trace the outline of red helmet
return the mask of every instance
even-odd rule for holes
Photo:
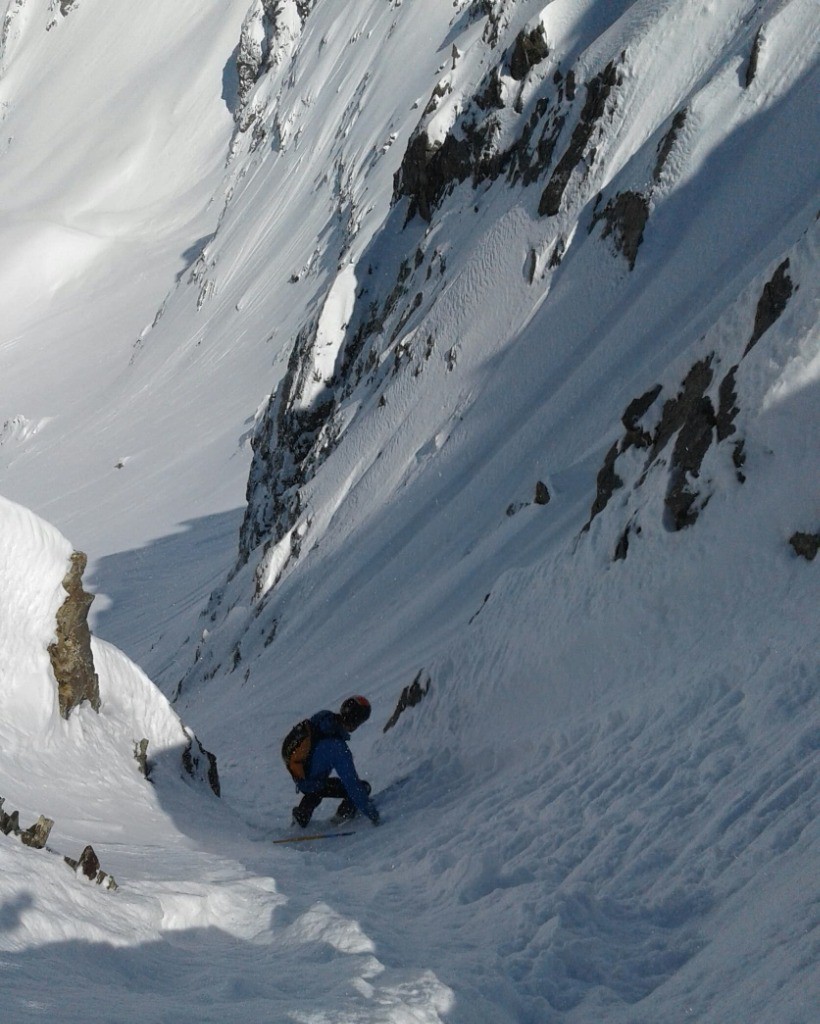
[[[340,716],[345,727],[350,731],[355,729],[366,721],[367,721],[371,714],[371,706],[369,702],[365,697],[356,695],[348,698],[342,703],[340,711]]]

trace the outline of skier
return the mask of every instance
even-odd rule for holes
[[[359,810],[375,825],[379,825],[379,812],[370,797],[371,786],[358,776],[348,744],[350,734],[371,716],[370,702],[362,696],[351,696],[342,703],[339,713],[323,710],[293,728],[284,741],[282,752],[285,763],[303,797],[300,803],[292,810],[293,822],[303,828],[307,826],[313,813],[324,798],[342,799],[332,820],[339,822],[353,818]],[[337,777],[329,777],[334,771]]]

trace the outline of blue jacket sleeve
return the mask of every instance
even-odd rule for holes
[[[372,821],[377,822],[379,816],[376,807],[358,776],[350,750],[346,743],[340,741],[334,743],[333,761],[332,765],[357,809]]]

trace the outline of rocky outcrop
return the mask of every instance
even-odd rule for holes
[[[218,798],[221,794],[221,786],[218,771],[216,756],[204,748],[196,736],[187,729],[185,731],[188,741],[182,753],[182,766],[186,773],[194,779],[200,781],[206,781],[212,791]]]
[[[793,549],[796,555],[804,558],[809,561],[813,561],[820,547],[820,532],[812,533],[797,531],[790,537],[789,542]]]
[[[285,375],[268,403],[252,439],[253,457],[246,494],[247,506],[240,533],[240,565],[245,563],[254,549],[264,541],[275,545],[289,532],[301,514],[300,486],[309,478],[311,467],[319,457],[316,447],[328,425],[335,404],[331,394],[303,408],[301,402],[313,366],[311,354],[316,339],[317,323],[312,321],[296,337]],[[325,434],[325,445],[332,446],[332,439]]]
[[[79,7],[79,0],[50,0],[48,10],[50,17],[46,24],[46,31],[50,31],[58,25],[58,16],[63,19],[67,17],[69,13]]]
[[[83,850],[78,861],[67,856],[63,860],[77,875],[94,882],[104,888],[115,891],[118,887],[114,878],[101,869],[99,858],[91,845],[87,845]]]
[[[688,117],[688,110],[684,108],[675,114],[669,129],[665,134],[658,145],[656,162],[653,171],[653,181],[656,183],[660,181],[661,175],[673,150]]]
[[[640,188],[628,189],[617,192],[609,198],[601,211],[597,210],[603,199],[603,195],[598,196],[589,229],[590,234],[601,221],[604,225],[601,235],[602,240],[610,238],[615,252],[623,256],[628,262],[630,272],[634,269],[639,249],[643,241],[645,229],[651,212],[654,193],[662,181],[663,172],[676,145],[686,122],[688,113],[685,107],[675,114],[669,127],[658,143],[655,162],[650,180],[641,184]]]
[[[506,510],[506,515],[510,517],[514,516],[524,509],[532,505],[545,506],[549,504],[551,500],[551,496],[547,486],[543,481],[539,480],[535,484],[533,501],[518,501],[510,503]]]
[[[549,46],[541,23],[529,32],[521,30],[508,52],[489,70],[457,121],[443,139],[432,141],[425,126],[451,88],[446,78],[435,87],[420,123],[409,142],[401,165],[394,178],[394,202],[403,197],[409,198],[408,221],[417,213],[429,223],[434,210],[454,187],[470,179],[475,186],[506,174],[511,184],[532,185],[551,165],[557,142],[577,94],[574,70],[564,75],[559,68],[538,89],[539,94],[525,115],[520,95],[506,98],[502,80],[521,82],[549,56]],[[584,159],[589,163],[595,158],[590,143],[603,118],[612,89],[620,81],[616,62],[611,62],[586,84],[586,99],[569,144],[552,173],[538,206],[541,216],[557,214],[563,196],[574,170]],[[522,119],[515,141],[501,146],[499,112],[508,102]]]
[[[41,815],[35,823],[27,829],[21,829],[19,823],[19,812],[15,810],[8,813],[3,810],[4,798],[0,797],[0,834],[17,836],[24,845],[34,849],[42,849],[46,847],[49,835],[54,825],[54,820]]]
[[[144,738],[139,741],[135,741],[134,748],[134,756],[140,772],[145,778],[150,780],[152,765],[148,760],[147,754],[149,743],[148,738]]]
[[[510,57],[510,76],[517,81],[522,81],[532,68],[544,60],[549,54],[549,48],[543,25],[539,24],[527,34],[523,29],[515,39]]]
[[[793,282],[788,273],[790,262],[787,258],[777,268],[772,277],[765,285],[757,305],[753,330],[744,352],[744,357],[754,347],[763,335],[777,320],[782,314],[794,290]]]
[[[587,85],[585,102],[578,122],[573,131],[569,146],[559,160],[541,197],[539,204],[539,215],[544,216],[554,216],[559,212],[562,198],[574,171],[584,158],[589,144],[605,113],[608,100],[613,89],[619,81],[619,74],[615,62],[610,61],[602,72],[591,79]]]
[[[26,0],[11,0],[7,7],[0,30],[0,75],[2,75],[4,68],[3,66],[7,55],[9,43],[12,37],[12,28],[15,20],[24,6]]]
[[[432,144],[423,130],[411,140],[397,178],[395,194],[409,196],[412,201],[408,216],[412,217],[416,211],[425,221],[430,222],[432,218],[432,211],[452,188],[468,179],[472,173],[481,174],[482,156],[492,128],[486,124],[480,128],[472,127],[468,136],[459,139],[449,134],[441,144]]]
[[[9,813],[3,811],[4,798],[0,796],[0,833],[7,836],[15,835],[23,845],[36,850],[45,850],[53,855],[55,851],[46,846],[55,822],[42,814],[33,825],[26,829],[21,829],[19,823],[19,812],[15,810]],[[78,861],[65,855],[64,861],[77,873],[109,890],[116,890],[117,884],[113,877],[100,869],[99,859],[91,846],[87,844]]]
[[[431,684],[429,674],[423,684],[422,680],[425,674],[421,669],[411,684],[404,687],[394,712],[383,728],[384,734],[394,727],[402,714],[409,708],[417,706],[429,692]]]
[[[417,212],[425,221],[430,222],[433,210],[451,187],[466,180],[470,175],[474,162],[474,155],[469,140],[448,135],[442,143],[435,145],[431,143],[425,131],[421,131],[411,139],[394,183],[394,196],[408,196],[411,200],[408,219]]]
[[[57,613],[56,630],[56,639],[48,648],[52,666],[57,683],[60,714],[67,719],[72,710],[84,701],[88,701],[94,710],[98,712],[100,705],[99,680],[95,670],[91,648],[91,637],[87,619],[93,596],[82,588],[82,576],[88,560],[84,553],[75,551],[71,556],[69,569],[62,583],[67,596]]]
[[[238,107],[235,116],[238,121],[250,93],[257,81],[269,48],[268,35],[270,24],[262,0],[256,0],[251,6],[242,24],[236,56],[236,65],[238,80]]]
[[[715,426],[715,412],[710,398],[704,394],[694,396],[686,409],[683,421],[677,435],[670,464],[670,478],[665,501],[669,526],[675,532],[694,523],[700,510],[705,506],[705,501],[697,505],[700,491],[695,482],[699,476],[702,462],[714,438]]]
[[[509,5],[508,0],[472,0],[470,14],[473,19],[487,18],[482,37],[491,47],[497,47],[500,37],[509,20]]]
[[[734,420],[739,410],[736,405],[735,380],[737,366],[733,366],[718,385],[719,404],[717,411],[710,393],[713,385],[716,356],[712,353],[693,365],[685,376],[677,393],[664,402],[654,428],[645,424],[644,419],[662,392],[661,386],[657,385],[629,404],[622,417],[624,435],[609,448],[597,478],[596,495],[591,506],[589,518],[582,531],[588,530],[592,522],[608,505],[614,492],[626,484],[616,469],[619,458],[632,448],[647,449],[643,470],[635,486],[641,488],[653,466],[664,466],[668,477],[664,505],[667,528],[675,532],[692,525],[708,502],[710,493],[699,485],[699,478],[704,458],[712,445],[728,438],[735,432]],[[626,557],[631,526],[627,526],[619,541],[615,553],[616,560]],[[745,479],[740,472],[743,459],[743,444],[736,442],[732,457],[740,483]],[[661,461],[661,456],[672,442],[672,452]]]
[[[749,88],[756,76],[759,59],[763,44],[763,31],[762,27],[756,33],[752,46],[744,78],[744,87]]]
[[[626,191],[610,199],[603,211],[594,215],[591,230],[601,219],[606,223],[601,238],[612,237],[615,249],[627,259],[630,271],[634,268],[638,250],[643,240],[643,234],[649,215],[650,206],[648,197],[640,192]]]
[[[23,844],[34,849],[41,849],[45,848],[51,831],[54,825],[54,821],[41,814],[35,823],[27,829],[20,832],[20,839]]]
[[[259,143],[268,133],[259,120],[262,112],[249,106],[248,101],[256,84],[268,70],[280,63],[284,54],[290,51],[299,38],[302,27],[316,0],[253,0],[242,24],[239,43],[236,50],[237,102],[233,112],[239,131],[244,132],[253,127],[255,137]]]
[[[624,482],[615,470],[615,465],[619,456],[633,447],[648,448],[653,442],[652,434],[642,425],[642,420],[662,391],[661,385],[657,385],[644,394],[630,402],[621,418],[624,429],[623,437],[610,447],[596,478],[596,495],[591,506],[589,518],[581,532],[586,532],[595,518],[605,509],[615,491],[624,486]]]
[[[661,392],[660,384],[629,404],[622,418],[625,433],[609,449],[598,474],[596,493],[583,533],[608,505],[614,492],[626,484],[618,471],[619,458],[631,448],[645,448],[647,453],[642,472],[634,485],[636,491],[643,486],[651,470],[666,472],[667,480],[664,502],[664,522],[668,529],[676,532],[693,525],[710,499],[714,482],[701,480],[701,470],[707,454],[714,445],[728,444],[736,482],[745,483],[745,438],[738,436],[737,419],[740,412],[737,380],[742,362],[783,312],[797,286],[789,275],[790,263],[788,257],[779,264],[763,287],[755,309],[753,330],[740,358],[717,380],[715,371],[720,364],[718,353],[712,352],[691,366],[676,394],[664,401],[653,427],[643,422]],[[796,554],[811,560],[816,556],[817,535],[797,532],[789,540]],[[641,532],[630,521],[618,540],[614,557],[619,561],[627,556],[630,534]],[[665,454],[671,443],[671,454]]]

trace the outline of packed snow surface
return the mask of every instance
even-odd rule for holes
[[[817,1019],[820,732],[816,537],[820,528],[817,162],[820,19],[813,0],[442,0],[268,1],[0,0],[0,796],[26,829],[42,814],[56,822],[45,850],[0,833],[0,1013],[4,1022],[291,1021],[301,1024],[654,1024],[665,1022],[812,1024]],[[283,846],[296,796],[280,761],[281,739],[295,720],[364,692],[375,713],[351,740],[358,769],[371,782],[383,825],[355,822],[350,836]],[[101,705],[60,717],[48,650],[73,549],[86,551]],[[180,758],[193,730],[218,759],[222,799],[184,775]],[[65,864],[90,843],[117,889],[96,885]],[[403,690],[416,680],[424,697],[385,731]],[[134,756],[147,738],[150,780]],[[323,804],[312,823],[322,831],[333,809]]]

